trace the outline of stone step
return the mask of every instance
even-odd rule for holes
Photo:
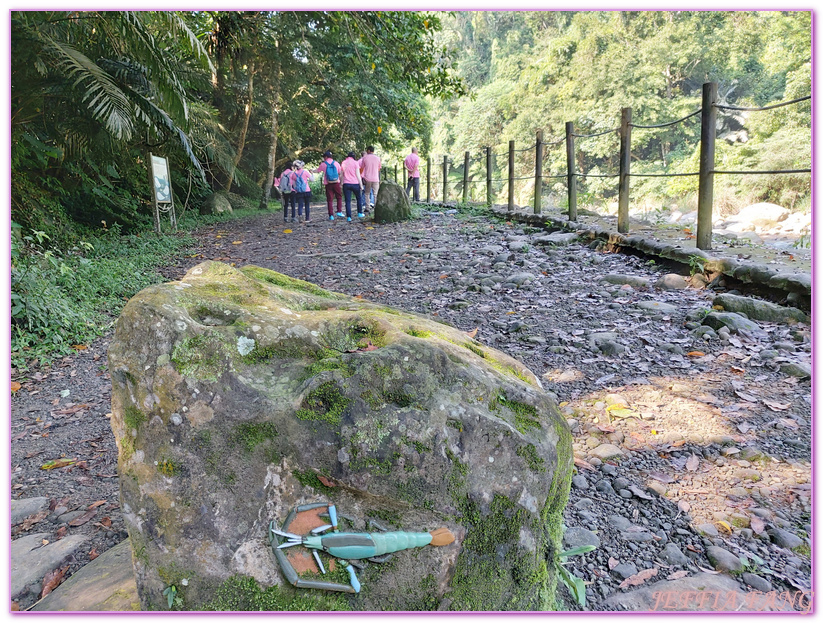
[[[80,569],[56,589],[32,607],[32,611],[139,611],[140,607],[133,567],[130,540],[127,539],[104,553]]]

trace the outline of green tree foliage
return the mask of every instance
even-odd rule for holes
[[[472,88],[472,95],[434,104],[436,151],[453,155],[491,145],[497,153],[505,153],[508,140],[515,140],[519,149],[533,143],[536,129],[544,130],[546,142],[561,138],[569,120],[580,135],[618,128],[621,108],[632,107],[634,124],[653,125],[678,119],[700,108],[702,83],[718,82],[720,103],[753,108],[810,94],[811,12],[608,11],[548,12],[461,12],[445,18],[440,41],[459,50],[458,72]],[[810,158],[810,105],[806,103],[766,112],[731,112],[719,114],[718,143],[718,168],[759,170],[809,168]],[[634,129],[632,139],[632,173],[691,172],[697,170],[700,129],[699,116],[662,129]],[[769,200],[792,205],[810,192],[809,175],[724,177],[722,183],[730,186],[741,201]],[[577,141],[578,172],[609,174],[617,172],[619,149],[617,132]],[[633,178],[632,196],[676,200],[696,189],[697,178]],[[582,179],[579,192],[608,199],[617,196],[617,179]],[[565,149],[562,144],[548,150],[545,173],[566,173]],[[517,175],[533,169],[533,153],[518,153]],[[558,181],[556,191],[561,198],[565,193],[565,184]]]

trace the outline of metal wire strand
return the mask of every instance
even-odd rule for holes
[[[714,104],[715,108],[726,110],[749,111],[763,111],[781,107],[811,99],[811,95],[768,106],[762,107],[739,107],[726,105]]]
[[[701,108],[677,120],[661,124],[653,125],[643,125],[630,123],[629,126],[633,128],[641,128],[646,129],[661,128],[671,126],[686,120],[702,112],[702,108]]]
[[[728,171],[714,170],[713,173],[718,174],[736,174],[740,175],[759,174],[782,174],[805,173],[811,173],[811,169],[799,169],[795,170],[772,170],[750,171]]]
[[[578,177],[583,177],[604,178],[617,178],[621,176],[618,174],[591,174],[575,173],[574,175]]]
[[[626,174],[632,177],[669,177],[692,176],[699,175],[699,172],[695,172],[693,173],[679,173],[657,174],[640,174],[632,173]]]
[[[588,138],[595,137],[607,134],[618,131],[619,127],[615,128],[596,133],[590,134],[580,134],[572,133],[572,136],[579,138]]]

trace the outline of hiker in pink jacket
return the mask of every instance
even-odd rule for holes
[[[347,223],[351,221],[351,199],[353,193],[355,195],[357,204],[357,216],[362,219],[364,216],[361,200],[362,183],[359,164],[355,157],[354,152],[349,152],[346,158],[341,165],[342,173],[343,190],[345,197]]]
[[[419,165],[420,159],[417,153],[417,148],[413,147],[410,154],[404,159],[404,164],[409,176],[406,189],[407,197],[412,187],[414,191],[413,197],[415,202],[420,202],[419,193],[420,178]]]
[[[334,220],[333,200],[336,196],[337,206],[337,217],[343,217],[342,208],[342,190],[340,180],[341,164],[334,160],[331,150],[324,153],[324,160],[314,172],[323,174],[323,178],[322,182],[325,188],[329,218],[330,222]]]
[[[304,162],[300,160],[295,160],[293,164],[294,168],[291,174],[291,179],[292,193],[297,204],[298,210],[298,220],[302,213],[303,207],[305,204],[305,222],[310,222],[310,210],[311,196],[310,183],[313,178],[312,174],[304,168]],[[292,207],[292,222],[300,222],[294,218],[294,207]]]
[[[380,158],[374,154],[374,147],[370,145],[366,148],[366,152],[360,162],[361,168],[361,173],[364,184],[364,203],[366,208],[370,205],[373,208],[379,189],[379,175],[382,164]]]

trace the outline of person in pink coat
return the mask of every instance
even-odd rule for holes
[[[357,205],[357,216],[362,219],[364,216],[361,200],[362,183],[359,164],[355,157],[354,152],[349,152],[346,159],[341,163],[343,192],[345,197],[346,213],[347,222],[351,222],[351,202],[352,194],[355,194]]]
[[[411,189],[414,188],[413,198],[415,202],[420,202],[419,194],[420,178],[419,165],[420,159],[417,153],[417,148],[413,147],[410,154],[404,159],[404,165],[409,175],[406,189],[407,197],[409,194]]]
[[[298,218],[302,215],[304,204],[305,206],[305,222],[310,222],[310,210],[311,196],[310,183],[313,178],[312,174],[304,168],[305,164],[302,160],[295,160],[293,164],[294,169],[291,174],[292,188],[292,193],[298,207]],[[297,222],[293,216],[292,221]]]
[[[374,154],[374,147],[370,145],[366,147],[366,152],[360,162],[361,168],[361,173],[364,184],[364,211],[368,211],[368,203],[373,207],[376,199],[380,184],[379,180],[380,170],[382,166],[381,160],[378,156]]]

